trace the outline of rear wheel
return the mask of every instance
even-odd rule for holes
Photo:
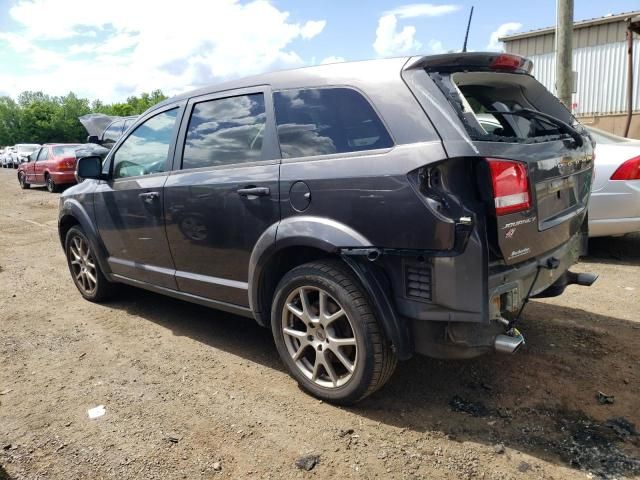
[[[338,261],[323,261],[309,263],[295,268],[285,275],[278,285],[272,307],[272,330],[279,354],[291,374],[304,390],[323,400],[339,404],[353,404],[379,389],[388,379],[395,368],[397,360],[378,324],[369,301],[361,286],[346,267]]]
[[[26,176],[24,172],[20,172],[18,175],[18,178],[20,186],[23,189],[28,189],[30,188],[30,184],[26,182]]]
[[[50,175],[47,174],[45,179],[46,185],[47,190],[51,193],[55,193],[58,191],[58,187]]]
[[[88,300],[94,302],[101,302],[108,299],[113,292],[115,285],[107,280],[100,268],[88,239],[80,226],[74,226],[68,232],[66,236],[65,249],[69,269],[73,280],[77,288],[83,297]]]

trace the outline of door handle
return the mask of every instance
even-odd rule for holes
[[[152,203],[158,199],[159,199],[159,192],[153,191],[149,192],[141,193],[137,196],[141,199],[146,203]]]
[[[247,187],[238,189],[237,192],[240,196],[270,196],[270,189],[267,187],[255,187],[249,186]]]

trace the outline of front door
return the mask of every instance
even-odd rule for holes
[[[176,153],[173,173],[169,177],[165,186],[165,205],[167,233],[176,269],[176,281],[181,291],[219,301],[242,306],[248,306],[248,272],[250,255],[260,235],[271,225],[279,221],[279,156],[269,90],[264,87],[260,87],[190,99],[177,144],[183,146]]]
[[[169,249],[164,226],[163,188],[171,165],[178,122],[182,111],[181,106],[175,105],[150,114],[122,141],[114,149],[107,159],[109,163],[109,180],[98,184],[95,196],[95,216],[100,235],[109,254],[108,262],[114,274],[168,288],[175,289],[174,268]]]

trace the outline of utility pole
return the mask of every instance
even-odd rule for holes
[[[571,111],[572,101],[573,79],[572,68],[572,51],[573,43],[572,39],[573,29],[573,13],[574,9],[573,0],[557,0],[556,50],[556,95],[563,104]]]

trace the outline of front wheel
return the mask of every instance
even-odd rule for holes
[[[84,232],[79,226],[73,226],[66,235],[65,250],[68,266],[74,283],[81,294],[87,300],[98,303],[107,300],[113,292],[114,284],[108,281],[101,270],[89,241]]]
[[[277,287],[272,308],[272,331],[279,354],[291,374],[303,389],[320,399],[337,404],[348,405],[363,399],[384,385],[394,371],[397,361],[389,343],[383,334],[373,312],[370,301],[361,286],[348,269],[339,261],[329,260],[309,263],[295,268],[286,274]]]
[[[24,172],[20,172],[18,175],[18,178],[21,189],[28,189],[30,188],[30,184],[26,182],[26,176]]]

